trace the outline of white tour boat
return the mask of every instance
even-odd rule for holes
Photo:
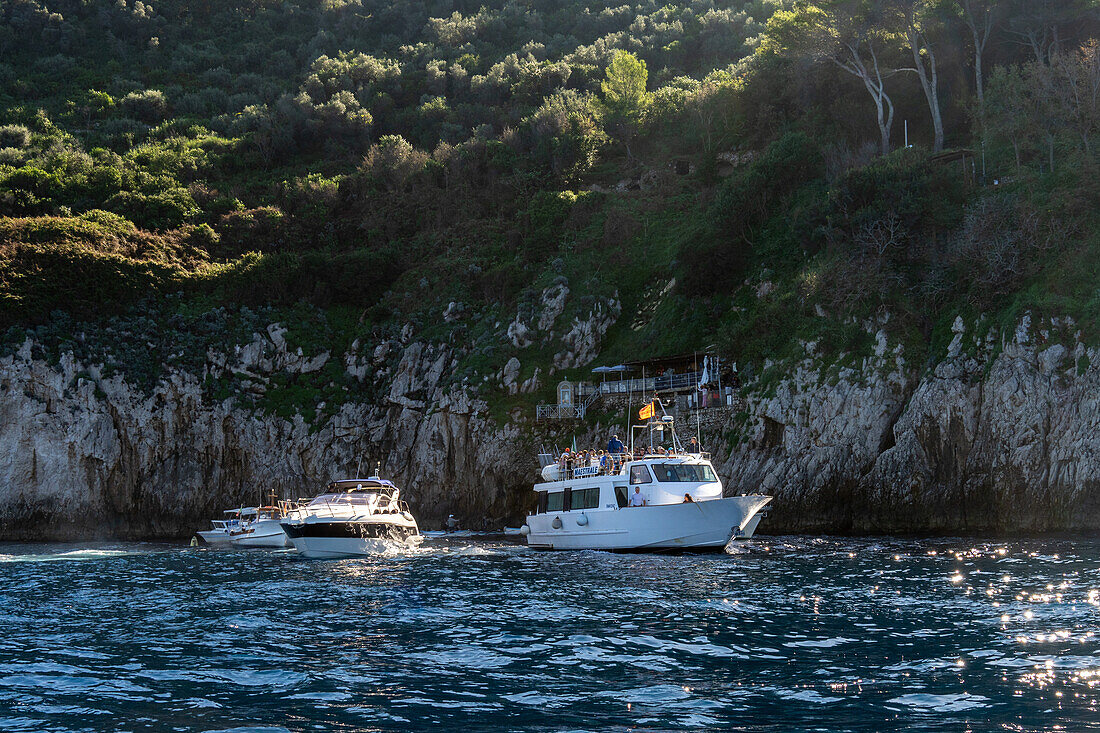
[[[292,546],[281,525],[287,514],[283,506],[263,506],[254,508],[241,509],[239,528],[230,534],[229,541],[232,546],[243,547],[283,548]]]
[[[299,553],[310,558],[333,558],[375,554],[397,545],[416,546],[422,539],[416,521],[404,502],[400,501],[398,488],[389,481],[374,476],[366,479],[348,479],[331,482],[325,493],[300,506],[297,517],[285,517],[280,526]]]
[[[211,520],[212,530],[198,531],[192,541],[192,545],[205,544],[215,545],[222,544],[229,544],[234,534],[241,531],[241,513],[246,509],[233,509],[224,511],[226,518],[222,520]]]
[[[723,487],[706,453],[687,453],[672,429],[672,417],[664,416],[638,428],[648,429],[651,436],[670,431],[672,448],[635,457],[632,452],[618,455],[615,468],[601,470],[598,466],[562,467],[548,454],[540,455],[544,482],[533,486],[538,495],[538,507],[521,529],[531,548],[547,550],[586,550],[681,552],[721,551],[732,540],[752,537],[772,497],[759,494],[723,497]]]

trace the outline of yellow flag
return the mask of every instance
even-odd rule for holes
[[[645,420],[651,418],[655,416],[655,407],[653,402],[650,402],[644,407],[640,410],[639,415],[639,419]]]

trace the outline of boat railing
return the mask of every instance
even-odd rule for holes
[[[411,513],[406,503],[401,500],[395,501],[388,495],[374,502],[364,501],[352,501],[345,498],[331,499],[326,497],[320,502],[315,499],[306,503],[299,502],[299,507],[303,515],[334,518],[348,514],[363,515],[397,514],[403,511]]]
[[[574,460],[566,459],[563,465],[562,459],[542,465],[558,465],[560,476],[557,480],[567,480],[609,475],[619,475],[623,472],[625,463],[637,460],[655,460],[673,458],[680,458],[699,459],[707,461],[711,461],[711,452],[700,452],[696,453],[680,451],[670,451],[665,453],[647,453],[639,455],[626,452],[610,454],[604,454],[611,459],[601,466],[597,459],[590,459],[586,465],[577,465]]]

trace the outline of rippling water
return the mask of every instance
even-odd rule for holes
[[[0,731],[213,731],[582,729],[891,730],[1080,730],[1100,725],[1100,641],[1097,637],[1100,578],[1100,543],[1069,541],[870,540],[759,538],[726,555],[677,557],[575,553],[540,554],[503,542],[469,538],[429,541],[420,551],[346,561],[305,561],[288,552],[206,550],[143,544],[88,546],[0,545]]]

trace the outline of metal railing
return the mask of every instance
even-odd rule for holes
[[[537,406],[536,417],[537,420],[572,419],[583,419],[586,409],[585,405],[578,406],[570,404],[545,404]]]
[[[695,458],[710,461],[712,455],[708,452],[691,453],[676,451],[669,451],[665,453],[640,454],[636,455],[628,453],[605,454],[611,458],[602,467],[594,458],[590,464],[580,466],[574,465],[574,461],[567,461],[563,476],[553,480],[577,479],[603,475],[621,475],[625,469],[625,464],[632,461],[639,460],[674,458]],[[560,472],[562,468],[560,461],[556,463]]]
[[[578,385],[577,392],[579,396],[586,396],[590,394],[623,394],[670,391],[676,391],[690,389],[697,389],[702,373],[698,372],[685,373],[643,378],[607,381],[596,383],[582,383]]]

